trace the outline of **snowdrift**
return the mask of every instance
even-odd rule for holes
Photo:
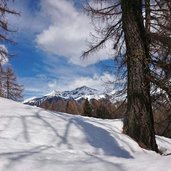
[[[162,156],[154,152],[145,150],[139,147],[137,143],[127,136],[122,133],[122,127],[123,125],[122,120],[105,120],[72,115],[61,113],[55,113],[38,108],[11,101],[6,99],[0,98],[0,171],[79,171],[145,171],[170,171],[171,165],[171,155],[166,156]],[[171,139],[156,136],[159,147],[166,154],[171,153]]]

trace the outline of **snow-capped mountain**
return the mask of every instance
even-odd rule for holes
[[[71,91],[63,91],[65,92],[54,91],[47,95],[47,96],[51,97],[55,96],[59,96],[63,98],[68,99],[72,98],[76,100],[80,98],[87,98],[89,96],[93,96],[97,94],[97,95],[101,94],[95,89],[94,89],[84,86],[81,87],[77,88]]]
[[[91,112],[88,114],[94,117],[102,117],[107,119],[110,118],[115,118],[119,115],[121,118],[121,114],[114,113],[114,111],[117,104],[115,99],[115,103],[113,100],[113,94],[111,93],[106,94],[94,89],[84,86],[83,86],[70,91],[65,91],[61,92],[57,91],[54,91],[42,97],[38,98],[34,98],[27,101],[26,100],[22,103],[26,104],[43,108],[48,110],[75,114],[81,114],[85,116],[87,113],[86,109],[89,108]],[[86,99],[88,99],[88,103],[86,105]],[[106,113],[102,116],[100,114],[102,113]]]
[[[72,99],[77,101],[81,99],[97,99],[95,100],[101,99],[106,97],[105,93],[103,93],[95,89],[87,87],[88,86],[84,86],[80,87],[70,91],[66,91],[60,92],[55,90],[48,94],[42,97],[38,98],[32,98],[24,101],[24,103],[30,104],[37,103],[41,103],[46,100],[54,98],[63,99]]]

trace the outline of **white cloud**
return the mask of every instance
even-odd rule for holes
[[[114,56],[114,52],[112,49],[112,43],[108,43],[104,49],[99,50],[99,52],[95,53],[84,60],[80,58],[82,52],[88,48],[87,41],[90,37],[90,32],[95,29],[93,28],[89,17],[83,13],[80,9],[75,8],[73,0],[39,0],[39,6],[38,10],[31,10],[29,5],[29,1],[24,1],[16,0],[15,3],[12,3],[12,8],[21,13],[21,17],[17,17],[12,15],[9,16],[9,23],[13,26],[14,30],[17,30],[19,34],[15,34],[21,39],[21,34],[34,41],[33,36],[34,36],[36,42],[39,48],[49,53],[46,60],[48,61],[52,59],[52,58],[48,56],[54,55],[57,59],[57,57],[61,56],[68,60],[70,63],[82,66],[86,66],[97,63],[101,60],[112,58]]]
[[[101,75],[95,74],[92,77],[88,76],[72,76],[72,74],[69,78],[63,77],[61,77],[57,79],[48,79],[48,78],[45,74],[44,76],[42,75],[40,76],[38,75],[34,77],[29,77],[21,78],[20,81],[21,85],[23,82],[25,86],[25,98],[29,98],[33,96],[35,96],[39,97],[49,93],[54,90],[62,91],[71,90],[82,86],[86,86],[97,89],[102,91],[102,92],[106,90],[107,82],[112,82],[116,79],[114,75],[110,75],[112,74],[106,72]]]
[[[74,6],[71,1],[63,0],[59,1],[49,0],[45,0],[47,1],[41,0],[41,13],[47,14],[46,15],[51,22],[48,28],[44,29],[41,33],[37,35],[36,41],[39,47],[46,51],[55,55],[63,56],[68,59],[71,63],[83,66],[85,66],[96,63],[100,60],[108,59],[114,56],[112,48],[112,43],[109,43],[106,48],[102,49],[98,52],[90,56],[83,61],[80,58],[83,51],[87,49],[87,40],[90,35],[90,33],[93,29],[89,17],[82,12],[78,11]]]
[[[58,80],[54,80],[48,84],[49,89],[50,88],[53,88],[53,90],[58,90],[62,91],[67,90],[72,90],[79,87],[83,86],[87,86],[93,88],[103,91],[105,91],[107,86],[111,86],[106,83],[110,82],[114,82],[116,79],[117,78],[113,75],[110,75],[112,74],[106,72],[101,75],[97,74],[94,74],[92,77],[88,76],[83,76],[71,77],[67,80],[63,80],[63,78],[62,78]],[[66,81],[67,81],[65,85],[64,82]]]
[[[20,1],[22,0],[15,0],[15,2],[9,2],[9,7],[19,13],[21,15],[13,15],[9,14],[8,17],[9,25],[11,29],[16,31],[20,34],[15,34],[16,37],[19,38],[24,35],[27,38],[34,36],[39,33],[46,27],[48,26],[49,22],[48,20],[45,20],[45,14],[38,10],[36,12],[36,10],[34,11],[30,10],[29,5],[30,2],[26,0]]]

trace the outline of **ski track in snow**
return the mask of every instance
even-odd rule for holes
[[[145,150],[139,147],[135,141],[122,133],[122,128],[123,124],[122,120],[105,120],[79,116],[77,116],[61,113],[55,113],[36,107],[34,107],[11,101],[6,99],[0,98],[0,171],[97,171],[145,171],[170,171],[171,165],[171,155],[163,156],[151,151]],[[171,139],[169,139],[164,137],[156,136],[159,147],[165,154],[171,153]]]

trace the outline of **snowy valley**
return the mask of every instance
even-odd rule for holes
[[[171,155],[166,155],[171,153],[171,139],[156,136],[157,142],[160,150],[165,154],[163,156],[152,151],[145,150],[139,147],[137,143],[127,136],[121,133],[123,124],[122,119],[112,120],[107,119],[105,120],[80,116],[76,116],[63,113],[52,112],[36,107],[26,105],[2,98],[0,98],[0,147],[0,170],[3,171],[74,171],[91,171],[89,170],[107,171],[170,171],[171,165]]]

